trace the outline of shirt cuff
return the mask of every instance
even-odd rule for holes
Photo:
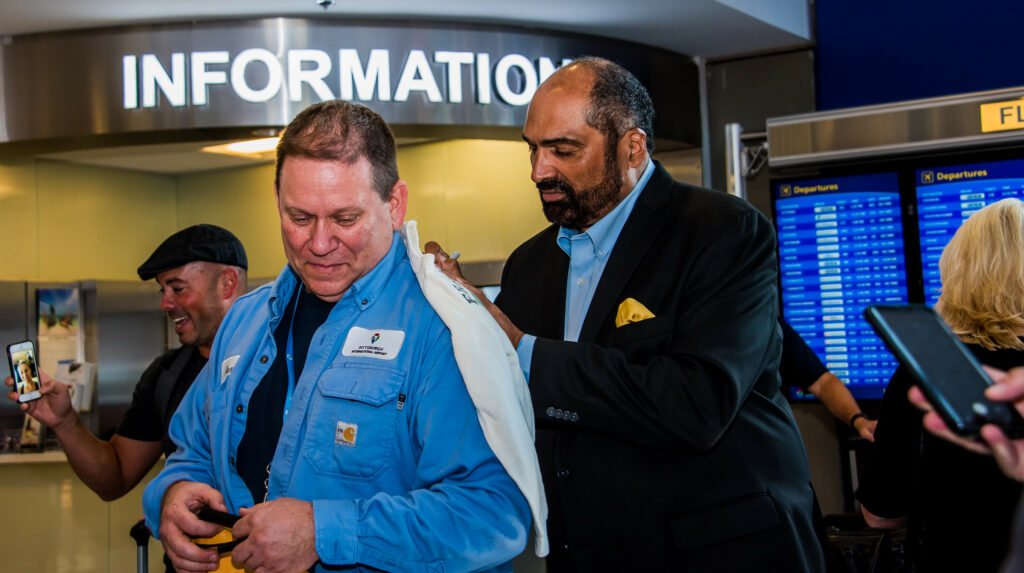
[[[355,500],[313,500],[313,504],[316,552],[322,562],[331,565],[350,565],[356,563],[358,541],[357,522],[358,512]]]
[[[530,368],[534,346],[537,339],[536,336],[524,333],[516,350],[521,368],[522,368],[526,381],[529,382],[530,372]]]

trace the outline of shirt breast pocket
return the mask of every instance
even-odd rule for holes
[[[381,473],[391,461],[395,438],[398,410],[397,401],[405,375],[396,370],[359,364],[344,363],[335,365],[324,372],[312,397],[307,422],[307,437],[302,454],[319,474],[340,475],[352,478],[372,479]]]

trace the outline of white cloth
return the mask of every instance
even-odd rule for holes
[[[504,332],[478,299],[467,289],[444,274],[434,263],[435,256],[420,251],[416,221],[407,221],[401,231],[414,273],[427,300],[450,330],[455,358],[477,412],[478,419],[488,444],[529,503],[533,517],[536,555],[542,557],[548,554],[548,541],[546,532],[547,506],[539,465],[534,446],[534,415],[528,388],[515,351]]]

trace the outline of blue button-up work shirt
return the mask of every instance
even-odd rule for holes
[[[287,497],[312,501],[317,552],[323,563],[334,565],[364,565],[387,571],[439,571],[512,570],[507,562],[524,550],[530,523],[529,505],[486,443],[453,355],[450,332],[424,298],[410,266],[402,240],[396,232],[390,252],[377,266],[351,286],[314,335],[284,423],[268,479],[268,499]],[[144,493],[144,511],[151,531],[159,531],[161,500],[168,486],[180,480],[203,482],[222,492],[230,512],[253,504],[252,495],[234,467],[236,451],[245,430],[248,400],[277,356],[273,332],[299,284],[287,267],[276,280],[237,300],[221,325],[207,367],[201,372],[172,420],[169,433],[179,448]]]

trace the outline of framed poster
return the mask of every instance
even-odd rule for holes
[[[48,374],[52,375],[57,372],[59,361],[70,360],[80,362],[84,360],[84,341],[80,321],[81,314],[78,288],[68,287],[66,288],[36,288],[37,303],[38,358],[41,369]]]

